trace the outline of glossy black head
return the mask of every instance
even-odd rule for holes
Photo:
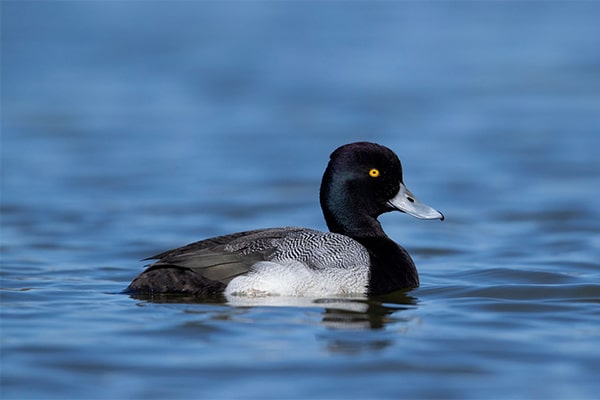
[[[377,144],[365,142],[358,142],[345,145],[337,149],[332,153],[322,181],[320,195],[321,204],[329,229],[333,232],[348,234],[351,229],[372,219],[374,220],[381,214],[394,208],[387,203],[398,193],[402,179],[402,168],[398,157],[388,148]],[[364,228],[374,227],[370,221]]]

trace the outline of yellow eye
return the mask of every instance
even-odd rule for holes
[[[369,171],[369,175],[374,178],[380,176],[380,171],[378,169],[374,168]]]

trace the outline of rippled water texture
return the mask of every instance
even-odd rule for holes
[[[425,3],[249,2],[2,2],[1,399],[34,398],[342,398],[497,398],[594,399],[600,392],[600,57],[600,2]],[[325,229],[318,203],[319,181],[331,150],[356,139],[379,142],[393,148],[403,160],[406,184],[420,199],[445,213],[446,221],[420,221],[395,212],[380,218],[388,234],[410,251],[420,271],[422,288],[377,298],[266,299],[224,304],[174,297],[134,298],[120,293],[143,268],[143,257],[209,236],[262,227],[296,225]]]

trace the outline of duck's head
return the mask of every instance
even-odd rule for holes
[[[333,232],[351,235],[376,233],[367,231],[382,229],[376,219],[382,213],[392,211],[400,211],[421,219],[444,219],[443,214],[419,201],[406,187],[403,182],[402,167],[398,156],[387,147],[367,142],[356,142],[339,147],[332,153],[322,181],[320,195],[321,204],[328,227]]]

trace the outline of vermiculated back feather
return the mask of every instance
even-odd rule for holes
[[[180,248],[161,253],[148,259],[158,259],[129,286],[131,290],[148,292],[157,291],[152,281],[162,281],[160,274],[173,275],[172,269],[184,269],[201,278],[226,284],[236,277],[248,273],[254,265],[261,261],[283,262],[289,260],[295,260],[314,270],[337,269],[349,270],[345,273],[352,273],[352,266],[365,266],[369,264],[369,253],[363,246],[349,237],[333,233],[294,227],[262,229],[221,236],[189,244]],[[170,288],[175,292],[186,291]],[[173,281],[170,286],[177,284]]]

